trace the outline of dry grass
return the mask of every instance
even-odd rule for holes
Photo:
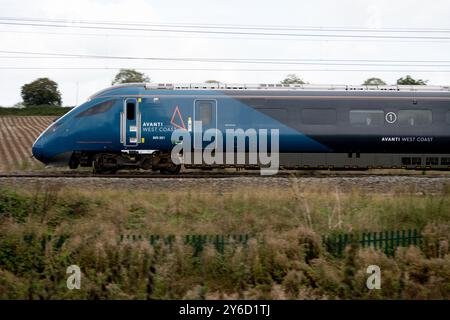
[[[99,191],[43,189],[30,192],[14,190],[0,190],[0,298],[39,298],[48,299],[77,298],[170,299],[174,298],[215,299],[239,298],[298,299],[394,298],[415,299],[429,298],[450,299],[450,258],[448,244],[450,233],[450,197],[446,195],[417,195],[405,194],[393,195],[367,194],[359,192],[341,193],[337,190],[310,192],[294,186],[288,190],[277,188],[253,190],[243,189],[225,193],[216,192],[180,191],[172,192],[103,190]],[[332,232],[393,230],[412,227],[424,230],[425,242],[423,251],[416,248],[400,249],[393,259],[373,250],[348,250],[344,259],[333,258],[324,248],[320,236]],[[212,248],[206,248],[200,256],[193,256],[193,249],[179,242],[173,247],[152,247],[146,241],[118,243],[120,234],[176,234],[249,234],[254,237],[247,247],[229,245],[222,256]],[[367,276],[364,269],[370,264],[378,264],[383,270],[383,290],[371,291],[364,286]],[[70,291],[65,288],[65,268],[71,264],[78,264],[83,271],[82,290]],[[44,244],[39,239],[50,233],[55,236]],[[58,245],[58,235],[70,235],[64,243]]]

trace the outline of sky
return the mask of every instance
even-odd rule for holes
[[[51,0],[0,0],[0,101],[0,106],[11,106],[21,101],[20,86],[41,77],[48,77],[57,82],[62,95],[64,105],[72,106],[84,102],[90,95],[110,85],[119,68],[123,67],[140,69],[150,77],[152,82],[169,83],[203,82],[209,79],[215,79],[227,83],[275,83],[280,81],[289,73],[296,73],[307,82],[314,84],[360,84],[369,77],[379,77],[390,83],[407,74],[427,80],[434,85],[450,85],[450,39],[424,40],[419,39],[339,38],[319,37],[263,36],[153,32],[131,30],[92,29],[44,27],[3,24],[5,17],[80,21],[110,21],[117,23],[213,24],[297,27],[350,28],[436,29],[449,29],[445,32],[419,35],[450,37],[450,1],[440,0],[429,1],[405,0],[389,1],[385,0],[369,1],[352,0],[329,1],[325,0],[305,1],[229,0],[225,1],[189,0],[154,1],[144,0],[81,0],[73,1]],[[418,67],[396,66],[384,67],[358,67],[311,65],[233,64],[222,62],[206,63],[202,62],[54,58],[36,58],[30,59],[16,58],[27,54],[5,53],[1,51],[30,52],[133,57],[271,59],[338,59],[353,60],[448,61],[448,67],[432,68],[440,72],[417,72]],[[220,70],[142,70],[144,68],[214,69]],[[32,69],[38,67],[61,67],[73,69]],[[238,71],[234,69],[253,69],[265,69],[265,71]],[[88,68],[111,68],[106,70],[89,70],[77,69]],[[358,71],[338,71],[346,68]],[[267,69],[282,69],[282,71],[267,71]],[[401,70],[387,73],[386,69]],[[268,31],[283,33],[287,31]]]

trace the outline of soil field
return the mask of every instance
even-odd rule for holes
[[[40,163],[34,159],[30,158],[32,154],[31,149],[32,145],[41,132],[50,125],[55,118],[55,116],[5,116],[0,118],[0,171],[21,170],[36,168],[40,168]]]

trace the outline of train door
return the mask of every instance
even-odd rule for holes
[[[196,128],[197,122],[201,121],[201,130],[204,132],[209,129],[217,129],[217,100],[209,100],[211,99],[206,100],[200,99],[202,100],[195,100],[194,105],[194,133],[196,130],[200,130],[200,128]],[[194,148],[201,148],[210,143],[207,142],[202,146],[195,145],[195,139],[194,142]]]
[[[139,100],[135,98],[128,98],[130,99],[125,99],[124,104],[123,111],[121,114],[121,143],[125,146],[129,147],[133,147],[138,146],[141,140],[141,114],[139,111]]]

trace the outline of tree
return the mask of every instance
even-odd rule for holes
[[[284,80],[280,82],[282,83],[281,84],[289,85],[290,84],[305,84],[305,82],[295,74],[288,74]]]
[[[386,81],[385,83],[382,79],[379,78],[373,77],[368,79],[362,84],[365,85],[386,85]]]
[[[40,78],[30,83],[23,85],[21,89],[21,94],[25,107],[45,105],[57,106],[61,106],[61,95],[58,89],[57,83],[53,81],[48,78]]]
[[[129,83],[135,83],[150,82],[150,78],[143,73],[137,71],[133,69],[120,69],[119,73],[117,74],[112,82],[112,85],[116,84]]]
[[[206,80],[205,83],[212,84],[220,84],[220,81],[214,80]]]
[[[413,78],[409,75],[408,74],[405,78],[401,78],[397,80],[397,85],[426,85],[428,81],[428,80],[417,79],[417,80]]]

